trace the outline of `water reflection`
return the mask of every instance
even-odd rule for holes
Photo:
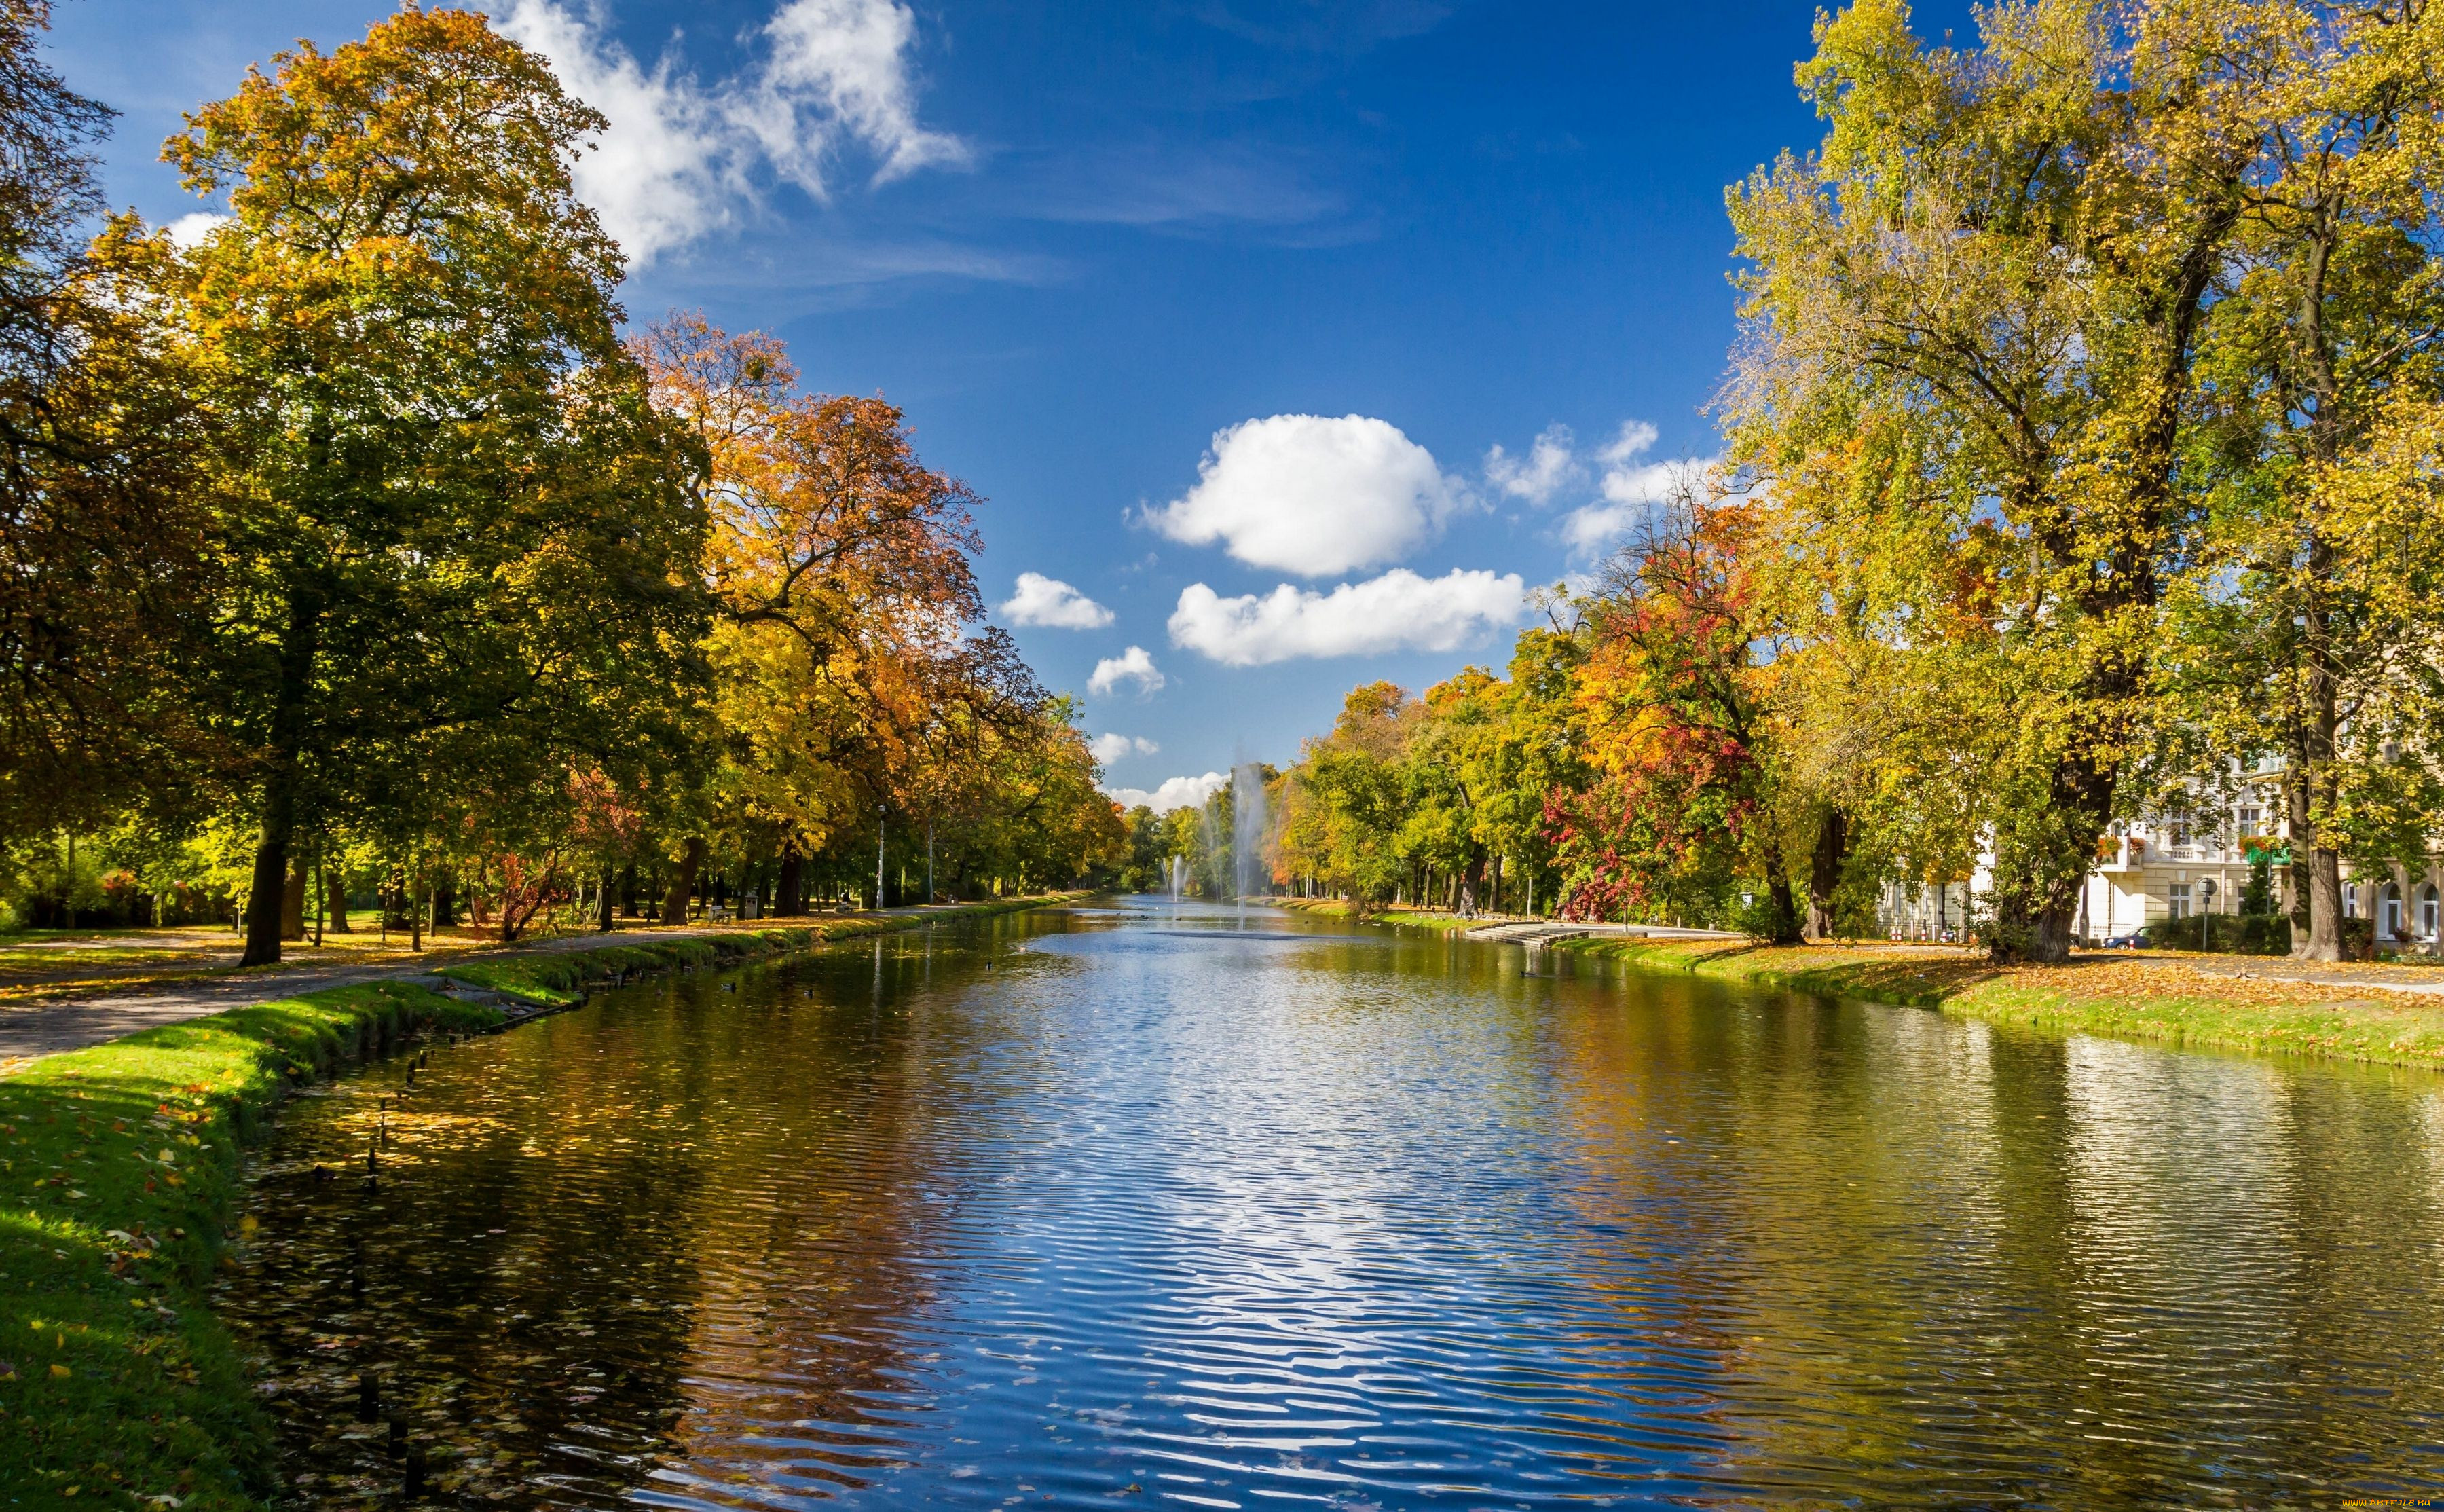
[[[428,1454],[440,1504],[741,1506],[976,1504],[1662,1505],[2323,1504],[2437,1484],[2444,1105],[2432,1079],[2004,1033],[1930,1014],[1525,967],[1521,951],[1237,911],[1121,907],[1018,917],[742,973],[643,985],[514,1033],[439,1050],[407,1093],[399,1063],[293,1107],[255,1185],[256,1242],[223,1302],[266,1355],[297,1504],[352,1508],[401,1483],[388,1415]],[[361,1418],[358,1379],[370,1372],[382,1402]]]

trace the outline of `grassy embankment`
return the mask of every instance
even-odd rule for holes
[[[403,982],[332,989],[162,1026],[105,1044],[40,1060],[0,1082],[0,1506],[184,1507],[189,1512],[256,1509],[271,1496],[274,1465],[268,1429],[236,1343],[205,1305],[203,1286],[225,1249],[240,1181],[239,1149],[268,1127],[271,1107],[290,1084],[385,1052],[426,1031],[465,1032],[498,1025],[504,1014]],[[1009,912],[1066,900],[1066,894],[895,915],[852,915],[817,924],[453,965],[449,977],[538,1005],[566,1005],[592,983],[677,967],[719,965],[954,918]]]
[[[162,1506],[167,1496],[194,1509],[249,1507],[269,1482],[268,1438],[233,1340],[203,1306],[202,1287],[221,1251],[239,1180],[238,1147],[266,1125],[269,1108],[291,1082],[381,1051],[424,1029],[471,1030],[499,1022],[500,1014],[402,983],[338,988],[162,1026],[101,1046],[43,1059],[0,1082],[0,1506]]]
[[[537,1006],[565,1006],[583,1000],[586,986],[657,970],[722,966],[755,957],[804,950],[848,939],[904,931],[932,923],[1011,913],[1075,900],[1084,894],[1059,894],[938,907],[919,913],[840,915],[799,926],[728,929],[720,932],[662,941],[646,938],[578,951],[513,954],[457,962],[437,968],[437,975]]]
[[[2064,967],[1997,966],[1972,951],[1941,947],[1831,944],[1779,948],[1718,940],[1651,940],[1596,937],[1557,942],[1553,949],[1650,970],[1675,971],[1821,995],[1926,1008],[1993,1023],[2196,1047],[2302,1055],[2385,1065],[2444,1068],[2444,997],[2401,992],[2318,968],[2281,958],[2160,952],[2085,953]],[[1399,911],[1379,920],[1402,927],[1451,930],[1473,924],[1449,915]],[[2396,968],[2378,975],[2444,984],[2444,973],[2423,975],[2432,968]],[[1291,906],[1312,911],[1341,908],[1301,900]]]
[[[2158,952],[2084,954],[2062,966],[1998,966],[1971,951],[1939,948],[1834,944],[1775,948],[1732,942],[1582,938],[1559,948],[1652,969],[1675,970],[1835,997],[1923,1007],[1993,1023],[2189,1046],[2311,1056],[2386,1065],[2444,1068],[2444,998],[2392,990],[2364,980],[2268,980],[2325,975],[2288,959]]]

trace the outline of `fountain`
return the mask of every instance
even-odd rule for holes
[[[1243,901],[1252,894],[1261,894],[1268,890],[1269,873],[1263,857],[1267,801],[1262,770],[1250,763],[1233,766],[1231,781],[1233,821],[1232,852],[1233,896]]]

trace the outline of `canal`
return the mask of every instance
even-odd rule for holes
[[[1642,976],[1536,973],[1518,950],[1280,914],[1129,901],[949,926],[754,968],[647,982],[513,1032],[435,1048],[409,1089],[403,1058],[296,1099],[255,1164],[242,1259],[215,1301],[262,1360],[294,1505],[351,1509],[397,1494],[412,1449],[433,1505],[746,1507],[2320,1506],[2444,1487],[2444,1079],[2001,1031],[1935,1015]]]

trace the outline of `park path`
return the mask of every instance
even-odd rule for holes
[[[676,927],[636,925],[610,932],[560,935],[457,953],[444,959],[324,965],[302,961],[261,971],[224,974],[0,1007],[0,1076],[11,1074],[37,1058],[90,1046],[160,1025],[338,986],[421,977],[443,966],[523,953],[550,954],[635,941],[670,941],[741,931],[816,923],[821,915],[803,918]],[[954,910],[954,904],[883,910],[884,916],[914,917]]]

